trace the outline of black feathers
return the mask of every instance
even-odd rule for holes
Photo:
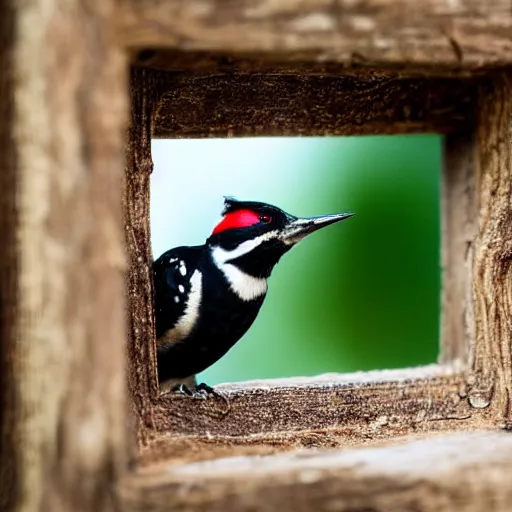
[[[166,252],[154,262],[153,267],[157,345],[158,373],[160,382],[184,379],[201,372],[219,360],[248,330],[256,318],[267,293],[267,280],[274,266],[289,249],[308,234],[351,215],[345,214],[299,219],[272,205],[251,201],[239,201],[231,197],[225,197],[223,216],[242,209],[250,212],[241,212],[240,218],[248,215],[250,222],[233,222],[239,216],[225,217],[202,246],[190,247],[179,247]],[[222,229],[216,229],[223,223],[227,225]]]
[[[222,212],[223,216],[229,213],[244,209],[250,210],[265,215],[263,214],[273,215],[283,219],[296,218],[286,213],[278,207],[261,202],[251,201],[242,201],[230,196],[224,196],[224,206]]]
[[[184,314],[191,286],[190,279],[197,267],[199,258],[201,254],[201,247],[177,247],[162,254],[153,264],[153,273],[155,292],[156,337],[160,338],[166,332],[176,326],[177,322]]]

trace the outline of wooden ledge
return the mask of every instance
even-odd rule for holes
[[[262,379],[231,383],[219,384],[216,389],[228,395],[233,396],[247,392],[251,393],[268,390],[307,388],[347,388],[371,386],[379,384],[400,383],[406,383],[412,380],[451,377],[459,375],[463,369],[462,365],[444,365],[433,364],[418,367],[354,372],[350,373],[328,373],[310,377],[301,377]]]
[[[473,408],[468,401],[468,391],[464,374],[461,369],[450,366],[433,365],[419,368],[321,376],[314,378],[296,378],[258,381],[221,385],[217,387],[229,401],[229,406],[221,399],[196,400],[185,397],[163,395],[153,403],[150,424],[156,443],[161,443],[160,435],[193,438],[221,444],[252,444],[288,447],[358,445],[370,439],[376,441],[393,438],[410,433],[421,433],[466,428],[481,428],[492,424],[491,407]]]
[[[318,510],[390,512],[400,510],[416,510],[424,512],[483,511],[492,510],[501,503],[500,510],[506,510],[512,499],[512,488],[508,478],[512,469],[512,436],[506,433],[485,431],[445,434],[382,447],[339,450],[302,450],[268,456],[250,456],[223,458],[217,460],[142,469],[122,482],[119,490],[129,510],[155,511],[160,510],[262,510]]]

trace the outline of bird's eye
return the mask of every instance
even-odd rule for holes
[[[272,219],[271,216],[267,215],[261,215],[259,218],[260,222],[267,223],[271,222]]]

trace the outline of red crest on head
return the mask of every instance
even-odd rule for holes
[[[221,232],[229,229],[246,227],[260,223],[260,215],[252,210],[246,209],[241,209],[235,211],[229,212],[225,215],[221,222],[215,227],[212,234],[217,234]]]

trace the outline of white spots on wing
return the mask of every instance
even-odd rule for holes
[[[182,340],[189,335],[196,323],[199,314],[199,310],[202,298],[202,275],[199,270],[195,270],[190,280],[190,292],[188,295],[183,314],[178,320],[174,327],[166,332],[163,336],[158,339],[158,345],[171,345]],[[175,296],[175,300],[179,297]]]
[[[180,300],[179,296],[174,296],[174,299],[175,303],[179,303],[180,301]]]
[[[186,276],[187,271],[186,266],[186,264],[184,260],[179,260],[179,263],[177,257],[173,257],[169,259],[169,264],[174,264],[174,267],[179,270],[179,271],[182,276]]]
[[[180,284],[178,288],[180,293],[184,293],[185,292],[185,288],[184,286]]]

